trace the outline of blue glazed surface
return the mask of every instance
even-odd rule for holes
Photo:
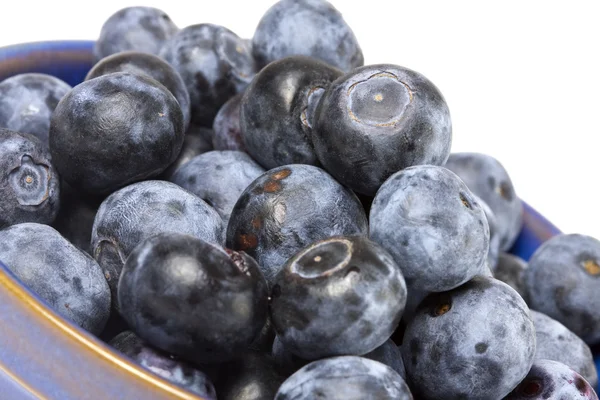
[[[34,295],[27,291],[4,266],[0,264],[0,368],[0,398],[12,399],[59,398],[63,399],[106,398],[106,394],[112,398],[199,399],[191,394],[187,394],[135,367],[104,344],[60,318]],[[55,41],[23,44],[0,48],[0,81],[16,74],[30,72],[45,73],[58,77],[73,86],[81,82],[93,64],[93,41]],[[542,243],[561,231],[528,205],[524,203],[524,226],[511,252],[527,260]],[[600,371],[600,356],[596,356],[596,364]]]

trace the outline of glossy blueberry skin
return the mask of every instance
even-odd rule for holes
[[[191,25],[183,29],[166,42],[159,54],[178,71],[186,84],[191,100],[192,122],[200,126],[212,127],[214,118],[222,105],[230,98],[244,90],[252,79],[256,71],[256,66],[248,44],[231,31],[221,26],[210,24]]]
[[[114,14],[103,24],[99,38],[95,43],[94,54],[96,61],[116,53],[132,50],[153,54],[158,54],[165,41],[177,33],[179,29],[164,12],[158,9],[149,7],[129,7],[120,10]]]
[[[116,304],[118,282],[124,263],[136,246],[146,239],[158,233],[177,233],[190,235],[211,243],[222,245],[224,228],[223,222],[215,210],[198,197],[172,183],[163,181],[146,181],[130,185],[112,194],[101,205],[97,213],[92,230],[91,250],[94,257],[101,266],[113,294],[113,300]]]
[[[581,375],[595,388],[598,383],[598,375],[590,347],[576,335],[559,322],[543,314],[532,310],[531,314],[536,330],[536,359],[542,359],[551,360],[563,363]]]
[[[527,269],[527,263],[519,257],[506,253],[501,253],[499,257],[497,265],[493,272],[493,276],[497,279],[503,281],[517,291],[525,301],[529,304],[527,290],[525,286],[524,277],[525,270]]]
[[[156,235],[143,242],[133,251],[125,264],[119,283],[118,294],[121,313],[134,332],[153,346],[196,363],[216,363],[231,360],[250,345],[264,325],[268,311],[268,291],[267,284],[256,262],[245,253],[225,252],[222,248],[191,236],[171,233]]]
[[[85,79],[88,80],[112,73],[123,72],[147,76],[154,79],[163,85],[174,95],[180,106],[183,114],[184,125],[184,129],[187,129],[190,123],[191,114],[190,103],[190,97],[184,81],[175,69],[169,64],[158,56],[152,54],[135,51],[127,51],[111,55],[101,60],[90,70]]]
[[[362,51],[353,32],[344,20],[340,12],[329,2],[321,0],[281,0],[271,7],[262,17],[257,27],[252,40],[253,54],[260,65],[264,66],[272,62],[289,56],[302,55],[318,59],[344,71],[348,71],[363,65],[364,61]]]
[[[32,135],[8,130],[0,128],[0,229],[19,223],[30,222],[49,224],[53,222],[59,210],[60,200],[60,180],[48,150],[39,139]]]
[[[250,351],[245,353],[239,358],[232,361],[222,366],[221,369],[228,372],[221,375],[221,379],[216,383],[218,396],[218,400],[261,400],[274,398],[280,386],[285,380],[286,376],[282,375],[273,361],[271,357],[263,353]]]
[[[246,188],[257,178],[266,171],[245,153],[237,151],[211,151],[195,157],[177,170],[170,180],[174,183],[189,191],[204,200],[217,211],[226,226],[229,220],[230,215],[238,199]]]
[[[285,348],[300,357],[309,360],[341,355],[363,355],[382,345],[392,334],[400,321],[406,302],[406,284],[399,268],[387,252],[364,236],[347,236],[330,238],[311,244],[289,259],[277,275],[271,291],[270,314],[275,329]]]
[[[195,157],[199,155],[214,150],[210,140],[214,135],[213,131],[207,128],[191,125],[188,129],[184,137],[182,148],[177,159],[159,176],[164,180],[169,180],[177,170],[183,165],[187,163]]]
[[[35,223],[23,223],[0,230],[0,260],[33,292],[48,303],[56,312],[92,334],[99,334],[103,329],[110,314],[111,294],[106,281],[98,264],[90,256],[74,247],[55,230],[49,226]]]
[[[83,195],[78,191],[74,189],[62,180],[61,185],[60,202],[61,206],[55,221],[51,224],[62,236],[79,249],[91,255],[92,253],[90,247],[92,229],[96,214],[101,203],[101,200]]]
[[[138,337],[132,331],[125,331],[113,338],[109,344],[117,350],[130,358],[143,367],[175,384],[184,388],[207,400],[217,400],[216,391],[213,384],[205,374],[188,363],[172,357],[167,354],[153,348]]]
[[[321,95],[331,82],[341,76],[342,72],[318,60],[301,56],[286,58],[272,63],[261,70],[246,90],[241,101],[240,125],[246,150],[251,156],[267,169],[289,164],[302,164],[317,165],[318,161],[311,140],[316,108]]]
[[[531,308],[547,315],[563,324],[590,345],[600,344],[600,293],[598,286],[600,279],[600,241],[588,236],[576,234],[564,234],[553,237],[538,248],[529,261],[528,267],[525,271],[524,278],[529,298]]]
[[[307,365],[288,378],[282,385],[276,395],[275,400],[312,400],[316,398],[321,398],[331,400],[412,400],[413,396],[404,380],[394,370],[379,362],[356,356],[341,356],[315,361]]]
[[[413,319],[408,322],[402,346],[402,353],[408,379],[415,394],[428,399],[500,399],[516,387],[527,374],[534,360],[536,342],[535,329],[526,304],[518,294],[509,286],[493,278],[478,276],[462,286],[447,292],[431,294],[421,303]]]
[[[580,375],[567,366],[559,362],[548,360],[536,360],[526,378],[507,396],[503,399],[510,400],[532,400],[553,399],[559,400],[566,399],[597,400],[598,397],[591,385]]]
[[[479,273],[488,256],[489,242],[489,228],[484,212],[464,183],[452,172],[442,167],[432,166],[418,166],[408,168],[393,175],[383,184],[377,193],[370,210],[370,238],[390,252],[401,269],[411,290],[439,292],[452,289],[464,283]]]
[[[35,135],[47,148],[51,115],[62,98],[71,90],[71,86],[59,79],[49,75],[34,73],[25,73],[8,78],[0,83],[0,127],[15,131]]]
[[[366,217],[359,201],[351,191],[341,185],[323,170],[313,166],[296,164],[276,168],[268,171],[251,183],[241,195],[233,209],[227,229],[227,247],[244,251],[257,260],[267,280],[271,282],[287,260],[301,249],[316,241],[338,235],[366,235],[368,230]]]
[[[241,129],[240,119],[242,92],[227,100],[219,110],[214,120],[213,127],[214,134],[212,142],[215,150],[223,150],[246,151]]]
[[[507,172],[499,161],[488,155],[477,153],[452,153],[444,166],[459,176],[474,194],[480,197],[490,208],[496,217],[497,223],[497,231],[500,239],[500,250],[506,252],[511,248],[521,230],[523,207],[521,200],[517,196],[513,184]]]
[[[87,81],[77,86],[61,100],[52,117],[50,135],[50,149],[56,168],[65,180],[76,189],[93,194],[108,194],[128,184],[153,177],[161,173],[177,158],[184,140],[183,117],[179,104],[173,95],[162,85],[147,76],[128,73],[113,73]]]
[[[386,179],[398,171],[411,166],[427,164],[440,166],[445,163],[450,153],[452,130],[449,110],[442,95],[432,82],[417,72],[396,65],[382,64],[358,68],[334,81],[324,93],[317,108],[312,140],[316,154],[323,167],[339,181],[362,194],[373,196]]]

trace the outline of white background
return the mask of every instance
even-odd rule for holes
[[[599,1],[477,1],[333,0],[359,39],[367,63],[394,63],[419,71],[435,83],[445,96],[452,114],[454,135],[453,151],[475,151],[488,153],[499,159],[511,174],[517,193],[566,232],[578,232],[600,237],[600,210],[598,184],[600,169],[598,138],[600,134],[600,42]],[[95,39],[104,21],[118,9],[133,5],[146,5],[161,8],[181,27],[196,23],[207,22],[224,25],[243,37],[251,37],[260,17],[274,1],[209,0],[132,2],[128,1],[9,1],[5,0],[0,28],[0,46],[20,42],[57,39]]]

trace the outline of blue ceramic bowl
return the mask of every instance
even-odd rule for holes
[[[22,285],[6,267],[0,263],[0,398],[5,399],[128,399],[202,399],[148,372],[113,350],[104,343],[62,318],[48,307],[44,302]],[[0,80],[20,73],[33,72],[51,74],[74,86],[82,81],[93,64],[92,41],[61,41],[23,44],[0,49]],[[538,246],[551,237],[560,233],[558,229],[529,206],[524,207],[524,227],[512,251],[527,261]]]

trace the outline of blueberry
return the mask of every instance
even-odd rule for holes
[[[11,226],[0,231],[0,260],[33,292],[48,303],[55,311],[84,329],[94,334],[99,334],[105,325],[110,313],[111,294],[106,281],[99,266],[90,256],[74,247],[55,230],[49,226],[35,223],[24,223]]]
[[[527,303],[528,301],[528,297],[523,276],[527,267],[527,263],[519,257],[506,253],[500,253],[497,265],[493,272],[494,277],[506,283],[518,292]]]
[[[485,214],[464,183],[452,172],[442,167],[430,166],[417,166],[408,168],[393,175],[381,186],[374,199],[370,213],[370,237],[391,253],[407,280],[407,285],[411,290],[440,292],[454,288],[464,283],[479,273],[487,259],[489,244],[489,230]]]
[[[289,165],[267,171],[248,186],[238,200],[232,212],[227,230],[227,247],[237,250],[243,250],[257,260],[267,280],[271,282],[284,263],[297,252],[313,242],[337,235],[367,234],[367,220],[360,203],[352,192],[338,183],[324,171],[316,167],[307,165]]]
[[[136,334],[157,348],[197,363],[213,363],[231,360],[250,345],[264,325],[268,311],[268,293],[267,284],[256,262],[245,253],[225,252],[222,248],[191,236],[171,233],[155,235],[137,246],[125,263],[118,287],[118,296],[121,313]]]
[[[598,400],[598,396],[588,382],[580,375],[565,365],[559,362],[548,360],[536,360],[527,376],[509,395],[504,398],[507,400],[514,400],[529,399],[533,400],[552,399],[560,400],[565,399]]]
[[[5,80],[0,83],[0,127],[15,131],[35,135],[47,148],[51,116],[60,100],[71,90],[70,86],[61,80],[49,75],[33,73],[27,73],[14,76]]]
[[[93,225],[91,246],[92,254],[101,266],[113,294],[113,300],[116,304],[117,285],[124,263],[135,247],[145,239],[155,234],[171,232],[191,235],[211,243],[221,245],[223,241],[224,225],[217,212],[196,196],[174,184],[163,181],[145,181],[128,186],[112,194],[100,206]]]
[[[20,133],[0,128],[0,229],[12,225],[25,222],[33,222],[49,224],[53,222],[59,210],[60,198],[60,181],[48,151],[39,139],[30,134]]]
[[[488,205],[482,199],[477,196],[473,194],[473,197],[477,203],[481,206],[487,219],[490,233],[488,257],[488,263],[489,267],[493,270],[495,269],[498,262],[500,251],[500,237],[498,233],[498,223],[497,219],[495,215]]]
[[[252,40],[253,54],[261,66],[289,56],[300,55],[312,57],[323,61],[342,70],[347,71],[363,65],[364,61],[363,54],[355,36],[351,29],[344,20],[340,12],[336,9],[329,2],[321,0],[283,0],[278,2],[267,11],[260,21]]]
[[[541,313],[535,311],[531,311],[531,315],[536,329],[536,359],[545,359],[560,362],[568,366],[580,374],[595,388],[598,383],[598,375],[590,347],[576,335],[559,322]]]
[[[183,145],[178,157],[160,176],[165,180],[170,180],[174,173],[182,166],[187,163],[195,157],[199,155],[214,150],[211,142],[214,135],[211,129],[191,125],[185,135]]]
[[[218,400],[259,400],[274,399],[278,389],[286,377],[281,374],[272,360],[268,355],[257,352],[246,352],[241,357],[222,366],[223,370],[227,371],[217,383]]]
[[[488,155],[477,153],[453,153],[449,157],[445,167],[457,174],[465,183],[473,193],[483,199],[495,215],[497,222],[497,230],[500,242],[500,250],[506,252],[511,248],[522,228],[522,202],[517,196],[509,175],[502,165],[495,159]]]
[[[266,171],[245,153],[237,151],[211,151],[195,157],[176,171],[170,180],[174,183],[191,192],[205,201],[217,211],[227,226],[230,215],[238,199],[244,190],[257,178]]]
[[[598,286],[600,279],[600,241],[588,236],[575,234],[563,234],[552,238],[540,246],[531,258],[524,275],[525,284],[532,309],[543,313],[560,322],[584,340],[588,344],[592,345],[600,343],[600,293]]]
[[[277,393],[275,400],[310,400],[314,399],[343,400],[363,400],[367,399],[388,400],[412,400],[413,398],[409,389],[405,382],[394,370],[379,362],[356,356],[341,356],[315,361],[302,368],[284,382]]]
[[[296,355],[287,349],[279,337],[280,336],[276,336],[272,345],[271,355],[275,363],[280,371],[288,377],[312,361],[306,360]]]
[[[171,382],[182,387],[207,400],[216,400],[217,398],[215,389],[213,384],[205,374],[191,365],[184,361],[179,360],[167,354],[153,348],[144,342],[132,332],[126,331],[115,337],[110,343],[115,349],[129,357],[143,367]]]
[[[227,100],[243,90],[252,79],[257,69],[247,43],[231,31],[221,26],[210,24],[199,24],[184,28],[171,38],[164,46],[160,54],[168,62],[178,71],[186,84],[191,100],[192,122],[198,125],[208,127],[212,126],[214,118],[220,108]]]
[[[149,7],[129,7],[120,10],[114,14],[103,24],[99,39],[95,42],[94,53],[96,61],[116,53],[131,50],[154,54],[158,53],[164,42],[178,32],[178,28],[164,12],[158,9]]]
[[[337,79],[326,89],[317,108],[312,138],[317,157],[327,171],[341,182],[357,192],[372,196],[388,177],[398,171],[411,166],[424,164],[443,165],[450,154],[452,132],[449,110],[442,95],[436,87],[421,74],[396,65],[381,64],[359,68]]]
[[[215,150],[223,150],[246,151],[242,135],[240,123],[240,117],[242,93],[239,93],[227,101],[223,105],[219,110],[214,120],[213,126],[214,134],[212,143]]]
[[[500,399],[516,387],[527,374],[534,360],[536,342],[534,325],[525,302],[511,287],[493,278],[478,276],[461,286],[448,292],[430,294],[420,305],[414,318],[408,322],[402,346],[402,353],[408,379],[414,392],[419,398],[436,399]]]
[[[270,353],[273,346],[274,341],[276,337],[276,334],[271,321],[270,317],[267,317],[266,321],[263,327],[258,335],[253,342],[249,347],[250,350],[258,351],[259,352]]]
[[[51,121],[50,149],[56,168],[64,179],[76,189],[95,194],[108,194],[130,183],[153,177],[165,170],[178,157],[184,138],[182,111],[175,97],[162,85],[147,76],[125,73],[113,73],[87,81],[77,86],[59,102]]]
[[[330,238],[311,244],[289,259],[277,275],[272,288],[270,308],[272,321],[278,336],[289,351],[307,360],[340,355],[363,355],[382,345],[393,333],[399,322],[406,303],[406,286],[401,271],[388,253],[380,247],[363,236],[347,236]]]
[[[245,92],[241,102],[240,124],[244,143],[248,153],[267,169],[289,164],[305,164],[316,165],[318,161],[311,141],[316,105],[330,83],[341,75],[340,71],[320,61],[306,57],[295,56],[271,63],[259,72]]]
[[[154,79],[163,85],[174,95],[180,106],[183,114],[184,130],[189,126],[191,116],[190,101],[190,97],[184,82],[176,70],[169,64],[159,57],[152,54],[135,51],[127,51],[112,55],[103,59],[94,66],[86,76],[86,80],[88,80],[112,73],[121,72],[126,72],[134,74],[143,75]]]
[[[406,381],[406,374],[400,349],[390,338],[386,342],[372,351],[362,356],[365,358],[380,362],[388,366],[398,373]]]
[[[57,216],[52,226],[65,238],[79,249],[91,255],[90,244],[93,225],[96,214],[101,202],[97,198],[86,196],[74,189],[62,180],[61,184],[60,203],[61,205]]]

